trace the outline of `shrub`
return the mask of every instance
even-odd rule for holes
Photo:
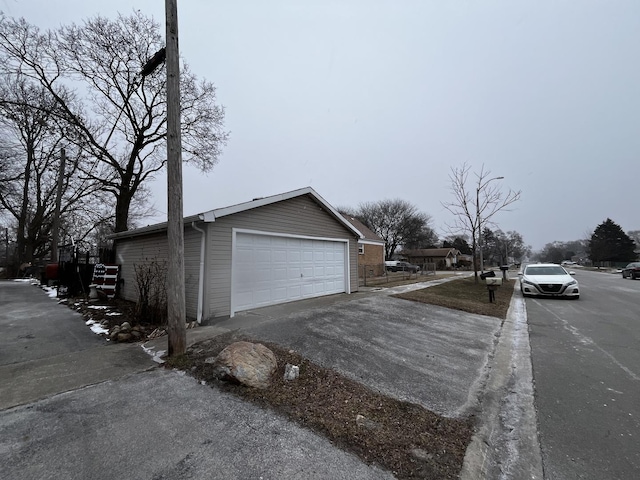
[[[167,267],[166,261],[154,258],[152,259],[145,259],[145,263],[141,264],[134,264],[136,286],[138,291],[138,299],[135,310],[135,315],[138,322],[143,323],[150,323],[164,325],[167,320],[167,296],[166,289]]]

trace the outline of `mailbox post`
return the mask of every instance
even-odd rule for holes
[[[507,281],[507,272],[509,268],[509,266],[507,265],[503,265],[499,267],[502,272],[503,276],[503,280]]]
[[[495,301],[495,292],[498,287],[502,285],[502,278],[492,277],[485,278],[489,295],[489,302],[492,303]]]

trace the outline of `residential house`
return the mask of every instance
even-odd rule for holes
[[[375,276],[384,274],[385,270],[384,266],[385,256],[385,241],[374,232],[356,218],[346,214],[342,215],[364,236],[358,240],[358,255],[359,275],[362,277],[365,273],[365,268],[367,276]]]
[[[409,262],[418,265],[431,264],[435,264],[436,269],[450,269],[456,267],[458,262],[459,250],[452,248],[433,248],[431,249],[422,249],[404,250],[400,252],[400,256]]]

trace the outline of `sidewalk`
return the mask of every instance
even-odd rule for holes
[[[535,410],[532,365],[525,302],[517,282],[507,317],[504,322],[491,364],[491,369],[484,390],[478,429],[467,450],[464,466],[460,476],[461,480],[523,479],[543,480],[542,458],[537,428],[537,414]]]

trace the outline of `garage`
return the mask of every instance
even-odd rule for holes
[[[184,218],[184,253],[185,297],[187,318],[200,322],[233,316],[237,312],[265,306],[339,293],[349,294],[358,291],[358,243],[363,235],[312,188],[308,187],[207,211]],[[163,268],[168,258],[167,225],[163,223],[111,235],[120,271],[119,296],[127,300],[136,301],[138,297],[137,270]]]
[[[235,312],[275,304],[349,291],[347,255],[348,242],[340,239],[308,238],[299,236],[277,235],[259,232],[234,231],[235,238],[232,256],[232,311]]]

